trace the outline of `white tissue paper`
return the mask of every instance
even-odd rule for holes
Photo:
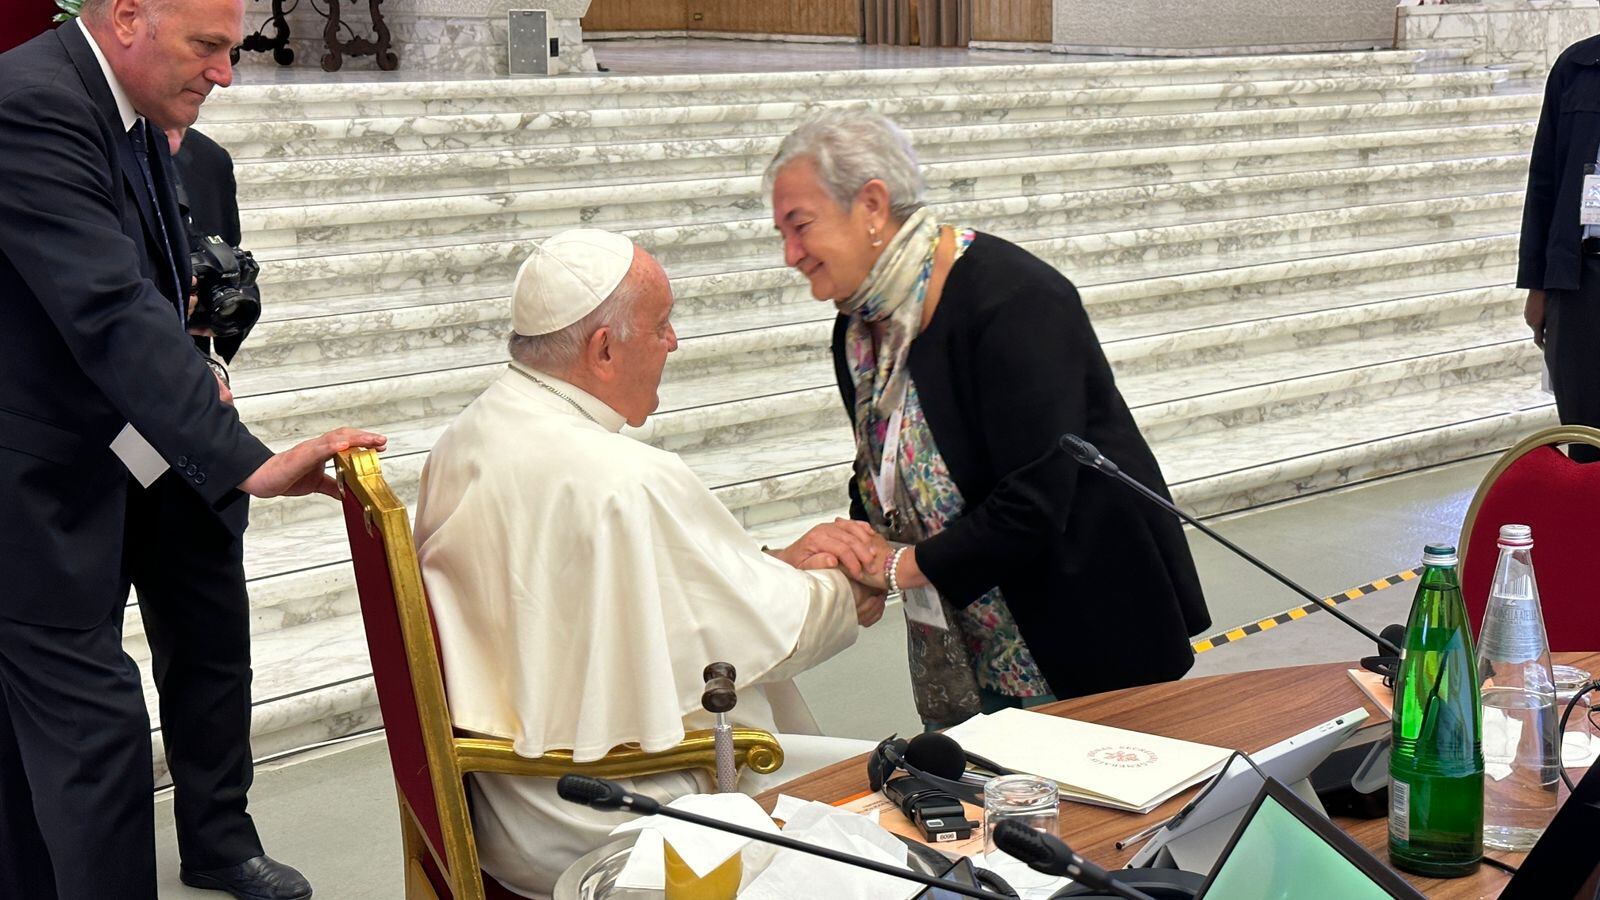
[[[1482,717],[1481,743],[1486,775],[1496,781],[1502,780],[1512,774],[1523,727],[1522,721],[1510,717],[1500,710],[1485,706]]]
[[[697,877],[704,877],[743,849],[748,842],[746,838],[654,814],[627,822],[614,829],[612,835],[639,830],[640,835],[619,878],[619,886],[645,890],[662,889],[666,880],[661,841],[669,841],[679,856]],[[691,794],[674,800],[667,807],[776,835],[778,829],[772,820],[750,796],[740,793]]]
[[[742,900],[784,900],[804,896],[826,897],[830,900],[884,900],[910,897],[922,889],[919,884],[790,850],[777,850],[762,870],[752,878],[748,878],[755,847],[746,856],[747,880],[739,895]],[[898,867],[906,867],[907,849],[900,840],[865,817],[816,802],[783,805],[786,823],[782,833],[794,839]]]

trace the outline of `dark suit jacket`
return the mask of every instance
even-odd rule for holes
[[[189,215],[198,236],[217,235],[236,248],[242,241],[233,162],[226,150],[198,130],[191,128],[187,133],[177,155],[173,158],[180,181],[186,191]],[[230,363],[247,334],[218,339],[196,338],[196,343],[204,349],[214,344],[217,354]]]
[[[1518,288],[1577,291],[1582,267],[1581,252],[1582,229],[1579,220],[1580,193],[1586,165],[1595,163],[1600,144],[1600,35],[1572,44],[1559,57],[1548,76],[1543,106],[1530,161],[1519,252]]]
[[[123,542],[130,477],[107,445],[130,422],[214,509],[223,509],[243,497],[234,487],[269,457],[271,452],[244,428],[234,411],[220,403],[214,377],[183,330],[153,212],[107,82],[79,26],[71,22],[0,56],[0,296],[0,511],[0,618],[73,629],[100,625],[124,600]],[[168,155],[151,153],[167,223],[179,224]]]
[[[1105,475],[1087,471],[1056,446],[1063,432],[1080,434],[1136,479],[1166,495],[1162,473],[1122,397],[1075,287],[1051,266],[1009,242],[981,233],[950,271],[934,318],[912,344],[907,360],[934,441],[966,503],[962,515],[916,547],[917,564],[940,592],[958,604],[969,604],[998,585],[1033,657],[1057,697],[1063,698],[1178,678],[1194,663],[1188,638],[1211,625],[1188,544],[1176,519]],[[847,409],[854,416],[854,388],[844,350],[845,318],[836,322],[833,345],[836,372]],[[851,479],[852,517],[865,518],[857,480]]]

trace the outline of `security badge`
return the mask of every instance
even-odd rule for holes
[[[1600,225],[1600,175],[1595,174],[1595,164],[1587,164],[1580,197],[1580,224],[1585,226]]]

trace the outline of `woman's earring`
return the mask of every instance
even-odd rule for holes
[[[882,239],[878,237],[878,229],[874,226],[869,226],[869,236],[871,240],[871,246],[875,248],[880,247],[883,245]]]

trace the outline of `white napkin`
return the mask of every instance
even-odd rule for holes
[[[705,877],[750,843],[746,838],[658,815],[654,815],[626,822],[614,829],[612,835],[639,830],[640,836],[619,878],[619,885],[643,890],[662,889],[666,881],[661,840],[670,841],[674,849],[697,877]],[[750,796],[741,793],[690,794],[673,800],[668,807],[775,835],[779,831],[772,820]]]
[[[804,896],[826,897],[830,900],[880,900],[910,897],[922,889],[919,884],[790,850],[778,850],[762,871],[749,881],[739,895],[742,900],[784,900]],[[816,802],[784,806],[788,817],[782,834],[801,841],[899,867],[906,867],[907,850],[900,840],[865,817]]]
[[[1486,706],[1483,710],[1481,743],[1485,766],[1485,774],[1496,781],[1502,780],[1512,774],[1523,727],[1522,721],[1510,717],[1500,710]]]

